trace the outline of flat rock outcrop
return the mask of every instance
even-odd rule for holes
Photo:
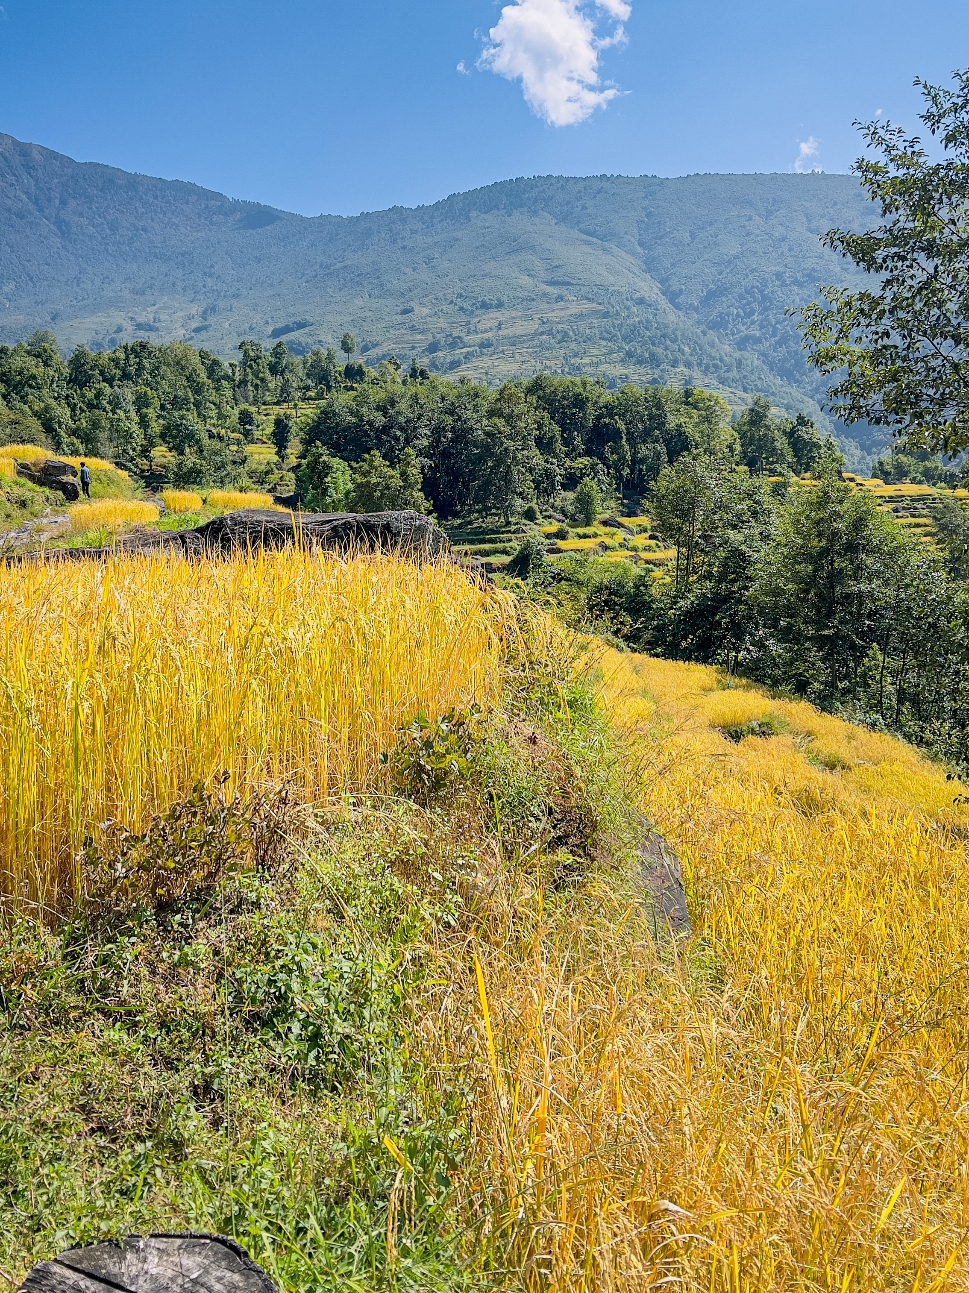
[[[359,551],[396,552],[420,559],[434,558],[448,553],[449,544],[442,530],[424,514],[406,511],[365,514],[319,514],[253,509],[233,512],[192,529],[177,532],[145,530],[122,535],[112,547],[101,549],[53,549],[43,554],[44,559],[73,561],[94,557],[104,557],[116,552],[143,553],[169,553],[188,556],[216,556],[261,549],[279,549],[295,544],[341,552]],[[40,554],[25,554],[8,560],[33,560]]]
[[[674,936],[689,936],[692,932],[692,926],[688,912],[680,862],[678,856],[662,835],[655,830],[650,823],[642,819],[643,836],[637,850],[640,861],[640,877],[652,909],[655,936],[668,933]]]

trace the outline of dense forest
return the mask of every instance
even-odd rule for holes
[[[932,542],[899,524],[870,494],[839,478],[837,460],[823,455],[811,480],[744,473],[700,454],[687,453],[661,472],[649,503],[654,526],[676,550],[665,579],[622,563],[597,562],[577,555],[552,565],[539,550],[523,562],[532,592],[563,608],[574,623],[604,629],[635,649],[675,659],[708,662],[875,727],[898,731],[964,771],[969,763],[969,512],[954,495],[940,492],[930,505],[934,521]],[[770,732],[739,731],[736,738]]]
[[[345,334],[341,356],[333,347],[293,356],[282,339],[269,350],[245,340],[231,363],[179,341],[157,346],[144,339],[99,354],[80,347],[65,361],[49,333],[0,349],[0,440],[45,442],[55,451],[112,457],[147,485],[257,487],[296,497],[307,509],[373,511],[404,506],[433,512],[442,520],[471,516],[556,518],[588,523],[604,509],[644,510],[676,555],[663,578],[635,566],[576,555],[551,561],[540,531],[532,532],[512,566],[532,595],[556,605],[576,626],[595,627],[636,648],[674,658],[711,662],[873,724],[900,730],[954,764],[969,764],[969,511],[945,489],[932,501],[933,541],[904,530],[874,499],[842,480],[840,451],[806,416],[783,417],[760,397],[736,419],[721,396],[701,389],[628,385],[613,391],[594,378],[541,375],[492,388],[386,360],[373,369],[354,359],[356,340]],[[882,476],[953,487],[961,470],[922,450],[886,456]]]
[[[791,419],[775,416],[762,398],[732,425],[730,408],[720,396],[700,389],[628,385],[611,392],[601,380],[540,375],[491,388],[465,380],[451,382],[415,363],[406,372],[393,357],[373,369],[352,359],[357,343],[348,333],[343,340],[346,362],[331,348],[293,356],[281,339],[268,352],[256,341],[241,342],[238,359],[229,362],[179,341],[161,345],[139,340],[102,353],[79,347],[64,361],[51,334],[38,333],[21,345],[0,348],[0,431],[7,443],[42,437],[54,450],[113,458],[149,484],[270,488],[288,494],[298,487],[306,507],[335,510],[345,502],[354,478],[365,470],[405,471],[442,520],[469,513],[513,516],[530,503],[553,509],[561,495],[589,479],[604,500],[642,497],[668,465],[689,451],[744,465],[755,471],[810,471],[821,456],[838,452],[803,414]],[[268,439],[276,452],[253,458],[245,446]]]

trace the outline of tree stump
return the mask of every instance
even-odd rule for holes
[[[277,1293],[276,1286],[240,1245],[222,1236],[189,1233],[130,1236],[121,1243],[107,1242],[66,1250],[50,1261],[40,1263],[30,1271],[18,1293]]]

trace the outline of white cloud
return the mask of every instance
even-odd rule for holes
[[[489,32],[490,43],[483,51],[477,66],[512,80],[521,80],[525,99],[534,113],[557,127],[579,123],[622,92],[615,87],[604,83],[599,78],[599,50],[624,40],[622,22],[631,15],[630,0],[597,0],[594,7],[583,0],[516,0],[503,8],[497,25]],[[618,24],[607,36],[598,34],[598,16],[589,12],[596,6]]]
[[[599,7],[605,10],[619,21],[624,21],[630,17],[631,13],[631,3],[627,3],[627,0],[597,0]]]
[[[471,75],[471,74],[465,64],[464,60],[461,60],[457,65],[456,69],[460,74],[467,75]]]
[[[809,164],[811,160],[819,157],[819,141],[812,135],[805,141],[799,142],[799,154],[794,163],[794,172],[799,173],[805,173],[819,168]]]

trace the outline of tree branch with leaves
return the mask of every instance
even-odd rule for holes
[[[943,152],[935,161],[920,139],[887,122],[858,123],[870,151],[881,155],[861,157],[853,168],[871,199],[881,207],[882,224],[864,233],[830,230],[821,241],[873,277],[872,285],[859,290],[828,286],[820,288],[821,299],[801,310],[801,328],[809,363],[823,373],[839,377],[829,392],[830,409],[847,423],[865,421],[889,428],[906,446],[954,454],[969,446],[969,71],[955,73],[952,90],[916,80],[927,106],[919,118]]]

